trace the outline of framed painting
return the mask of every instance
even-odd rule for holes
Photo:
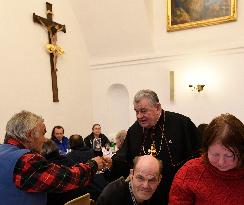
[[[185,29],[198,27],[218,24],[236,20],[237,18],[237,0],[167,0],[167,31],[173,31]]]

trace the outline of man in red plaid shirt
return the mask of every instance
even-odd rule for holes
[[[8,121],[6,128],[6,134],[4,144],[0,144],[0,194],[1,204],[8,205],[12,205],[17,203],[23,205],[46,205],[46,192],[64,192],[86,186],[89,184],[94,174],[103,168],[106,161],[100,157],[96,157],[84,164],[82,163],[76,165],[72,167],[59,166],[52,163],[48,163],[46,159],[39,154],[45,139],[46,128],[42,117],[27,111],[23,111],[16,114]]]

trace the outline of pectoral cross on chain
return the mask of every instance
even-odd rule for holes
[[[60,24],[53,21],[52,16],[53,18],[52,8],[52,4],[46,2],[46,10],[47,18],[45,18],[38,16],[34,13],[33,14],[33,21],[41,25],[48,31],[48,35],[49,43],[47,46],[48,51],[50,54],[51,73],[52,83],[53,98],[53,102],[59,102],[58,94],[57,77],[57,73],[56,75],[57,69],[56,65],[57,63],[57,58],[59,54],[60,56],[64,52],[62,48],[61,48],[56,44],[57,40],[57,32],[62,31],[66,34],[66,30],[65,25]]]
[[[148,154],[149,154],[155,157],[157,156],[157,151],[156,150],[154,142],[152,145],[151,143],[151,147],[152,148],[148,149]]]

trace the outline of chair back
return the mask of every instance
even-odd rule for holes
[[[90,205],[92,200],[90,198],[90,194],[88,193],[86,194],[85,194],[72,200],[65,203],[64,205]]]

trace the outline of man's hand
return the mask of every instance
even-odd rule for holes
[[[94,158],[91,159],[94,160],[95,160],[98,166],[98,170],[101,171],[105,166],[105,162],[103,158],[98,156]]]
[[[105,168],[106,168],[110,169],[112,166],[112,159],[108,156],[104,156],[103,159],[105,162]]]

